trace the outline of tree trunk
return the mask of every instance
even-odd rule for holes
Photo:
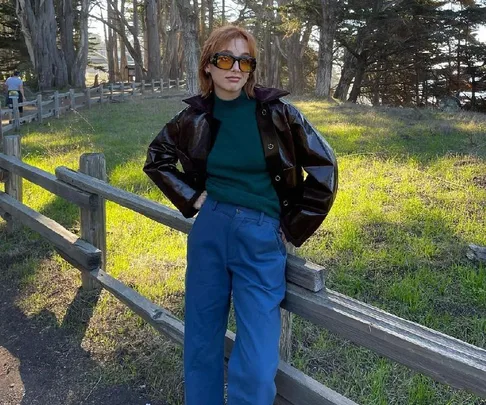
[[[344,50],[343,66],[341,70],[341,75],[338,84],[334,93],[334,97],[342,101],[345,101],[347,97],[349,92],[349,88],[356,73],[356,59],[354,55],[346,48]]]
[[[53,0],[36,1],[33,8],[33,2],[26,0],[17,0],[16,9],[16,13],[19,20],[31,61],[37,76],[40,90],[45,90],[54,87],[66,87],[68,83],[67,67],[63,54],[59,50],[57,46],[57,26],[55,16]]]
[[[133,0],[133,27],[132,31],[133,39],[133,43],[134,49],[138,56],[138,60],[135,60],[135,81],[140,82],[143,80],[143,72],[142,70],[143,66],[143,62],[142,55],[139,38],[139,24],[138,5],[137,0]]]
[[[361,91],[361,85],[364,78],[367,64],[366,63],[366,52],[363,52],[357,60],[357,64],[356,73],[353,85],[348,101],[356,103]]]
[[[201,0],[200,15],[200,26],[199,35],[200,43],[200,47],[202,47],[206,38],[206,2],[207,0]]]
[[[170,9],[170,27],[165,44],[165,52],[163,60],[163,65],[162,74],[164,78],[175,79],[179,76],[179,65],[178,54],[180,47],[180,36],[179,32],[181,25],[181,20],[176,2],[176,0],[173,0]]]
[[[208,31],[210,34],[213,30],[214,26],[214,2],[211,0],[209,0],[208,3]]]
[[[115,82],[115,70],[114,49],[115,45],[113,29],[109,26],[105,28],[105,43],[107,56],[108,68],[108,81],[111,83]],[[111,24],[115,24],[114,14],[112,4],[111,2],[108,2],[107,7],[107,19]]]
[[[79,88],[85,88],[86,86],[85,80],[89,46],[88,41],[88,22],[89,6],[90,0],[81,0],[81,12],[79,18],[79,41],[78,45],[72,73],[72,86]]]
[[[184,68],[186,75],[187,90],[192,94],[196,94],[199,90],[198,75],[199,50],[196,26],[197,22],[197,18],[190,4],[189,0],[177,0],[177,5],[181,18],[183,31],[184,49]]]
[[[145,5],[146,13],[146,33],[148,45],[147,52],[148,50],[148,75],[147,79],[152,80],[150,79],[159,80],[160,78],[160,48],[157,13],[157,0],[147,0]]]
[[[61,43],[61,48],[63,52],[66,63],[69,84],[73,84],[73,80],[72,71],[74,67],[75,56],[74,47],[74,41],[73,37],[74,25],[73,3],[72,0],[61,0],[61,12],[62,18],[59,18],[60,35]]]
[[[322,15],[320,27],[318,65],[316,83],[315,95],[319,97],[330,98],[333,52],[333,47],[336,25],[337,0],[321,0],[321,9]]]
[[[120,74],[120,78],[122,82],[128,81],[128,73],[127,66],[128,64],[126,50],[122,35],[118,33],[117,34],[118,41],[120,45],[120,68],[119,66]],[[120,12],[123,16],[125,12],[125,0],[121,0],[120,7]],[[117,19],[119,30],[125,32],[124,27],[122,23],[119,18]]]
[[[293,94],[304,94],[306,84],[305,79],[304,54],[308,44],[312,27],[312,23],[308,22],[304,30],[300,29],[293,33],[286,41],[286,55],[289,79],[288,90]]]

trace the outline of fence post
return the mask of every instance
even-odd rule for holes
[[[106,208],[105,199],[98,196],[98,201],[95,207],[89,209],[81,208],[80,211],[81,221],[80,225],[81,231],[81,238],[85,240],[100,249],[102,253],[102,269],[105,270],[106,266]],[[86,153],[80,156],[79,171],[82,173],[106,181],[107,179],[105,158],[103,154],[99,153]],[[83,289],[87,290],[93,290],[97,289],[97,283],[92,280],[88,275],[83,272],[81,273]]]
[[[38,94],[37,97],[37,119],[39,123],[42,123],[43,119],[42,114],[43,116],[42,99],[42,94]]]
[[[141,94],[144,95],[145,89],[145,80],[142,80],[141,83]]]
[[[163,79],[164,78],[160,77],[160,91],[162,94],[163,90]]]
[[[59,97],[59,93],[60,92],[56,91],[54,93],[54,114],[55,118],[59,118],[60,116],[60,112]]]
[[[14,130],[19,130],[20,128],[20,115],[18,103],[18,99],[16,98],[12,98],[13,104],[13,112],[14,126]]]
[[[133,80],[131,83],[132,94],[130,95],[134,96],[135,94],[135,83]]]
[[[120,86],[121,98],[123,102],[124,99],[124,82],[122,79]]]
[[[152,91],[153,94],[155,91],[155,81],[153,78],[151,81]]]
[[[110,96],[110,100],[113,100],[113,83],[109,83]]]
[[[91,90],[90,88],[86,88],[85,91],[85,97],[87,108],[90,109],[91,107]]]
[[[179,81],[179,77],[177,77],[176,80],[176,90],[179,90],[179,84],[180,86]]]
[[[75,98],[75,90],[73,89],[69,89],[70,99],[70,107],[73,111],[74,110],[76,109]]]
[[[5,193],[9,195],[20,202],[22,202],[23,198],[22,185],[22,177],[9,172],[6,180],[5,187]],[[6,155],[15,157],[21,160],[21,143],[19,135],[11,135],[3,137],[3,150]],[[15,225],[11,218],[7,223],[7,233],[12,233],[15,229]]]
[[[286,362],[290,362],[291,358],[292,331],[292,313],[283,309],[280,309],[281,313],[281,327],[280,344],[279,351],[280,355],[280,359]],[[290,243],[286,243],[287,251],[288,254],[295,254],[295,247]]]
[[[100,100],[99,98],[100,106],[101,106],[103,102],[103,86],[101,83],[99,87],[100,93]]]

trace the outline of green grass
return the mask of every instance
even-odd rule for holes
[[[316,128],[324,134],[337,152],[340,169],[340,188],[334,207],[322,227],[299,251],[301,255],[330,269],[327,287],[486,349],[486,268],[468,260],[465,255],[468,242],[486,246],[485,218],[486,204],[486,117],[473,114],[447,114],[431,110],[374,108],[294,100]],[[82,344],[103,367],[103,383],[126,382],[146,384],[154,397],[166,398],[171,404],[182,403],[181,349],[166,341],[108,294],[103,293],[85,326],[65,321],[68,309],[82,313],[82,307],[73,308],[79,282],[78,274],[33,233],[22,229],[10,238],[0,229],[0,259],[8,264],[6,271],[0,272],[0,281],[21,286],[17,304],[29,317],[46,310],[55,314],[58,324],[84,335]],[[23,160],[50,172],[61,165],[77,169],[80,155],[85,152],[103,152],[106,157],[110,184],[168,204],[141,171],[147,146],[166,121],[183,107],[173,100],[154,99],[92,108],[40,126],[33,125],[22,127]],[[296,317],[293,332],[293,365],[330,387],[361,404],[445,404],[478,405],[485,402],[470,394],[453,389],[348,342]],[[182,318],[186,236],[113,204],[107,203],[108,272]],[[25,181],[25,203],[62,224],[74,232],[80,231],[77,208]]]

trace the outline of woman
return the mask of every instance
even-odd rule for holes
[[[226,25],[214,31],[204,45],[199,66],[201,94],[183,101],[189,105],[166,125],[150,145],[144,170],[186,218],[200,212],[188,237],[185,307],[184,367],[186,405],[220,405],[224,403],[224,343],[231,293],[233,297],[237,328],[236,340],[228,363],[228,405],[272,405],[276,394],[274,380],[279,363],[280,304],[285,294],[286,239],[299,247],[322,223],[333,203],[337,186],[337,168],[334,154],[329,146],[295,108],[279,99],[289,93],[280,90],[255,86],[256,46],[254,37],[244,29]],[[182,164],[183,173],[176,168],[177,160]],[[308,172],[305,181],[302,170]]]

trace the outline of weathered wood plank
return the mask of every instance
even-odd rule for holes
[[[164,309],[149,300],[101,270],[97,269],[90,272],[90,276],[94,278],[106,289],[151,325],[159,332],[179,344],[183,345],[184,329],[183,322]],[[281,360],[277,374],[276,383],[278,392],[288,403],[296,405],[351,405],[356,404],[318,382]],[[235,334],[228,330],[225,339],[225,358],[229,358],[235,339]]]
[[[30,101],[25,101],[21,103],[18,103],[19,108],[20,107],[31,106],[35,106],[37,104],[37,100],[34,100]]]
[[[48,118],[49,118],[55,115],[55,112],[53,111],[49,111],[51,112],[42,115],[42,117],[43,119]]]
[[[6,124],[8,125],[3,125],[3,133],[4,133],[8,131],[13,130],[14,126],[13,124]]]
[[[177,211],[169,208],[163,205],[148,199],[114,187],[104,182],[71,170],[65,167],[58,167],[55,172],[58,179],[86,191],[98,194],[106,199],[137,212],[160,223],[188,234],[195,220],[185,218]],[[302,286],[312,291],[317,291],[323,288],[325,273],[324,268],[315,264],[311,264],[305,260],[288,254],[286,274],[287,280]]]
[[[59,250],[67,261],[75,265],[82,270],[90,271],[97,268],[101,265],[101,252],[90,244],[74,235],[59,224],[26,206],[5,193],[0,192],[0,208],[9,214],[16,220],[43,236]]]
[[[38,94],[37,99],[37,119],[39,123],[42,123],[43,117],[42,118],[43,113],[42,100],[42,94]]]
[[[286,309],[308,320],[356,343],[430,376],[434,379],[460,389],[465,389],[486,399],[486,350],[472,345],[412,322],[400,318],[331,290],[323,290],[316,293],[312,293],[298,286],[288,284],[286,297],[282,305]]]
[[[287,261],[287,279],[288,281],[312,291],[316,292],[322,290],[325,284],[325,280],[327,276],[328,270],[321,266],[299,257],[289,254]]]
[[[24,116],[20,118],[20,123],[29,123],[38,119],[37,113],[33,114],[27,116]]]
[[[178,212],[163,205],[148,199],[114,187],[103,181],[87,176],[64,167],[58,167],[55,171],[57,178],[62,181],[86,191],[98,194],[108,200],[115,202],[124,207],[128,208],[163,224],[183,232],[188,233],[190,230],[194,221],[193,219],[186,219]]]
[[[280,361],[279,368],[275,381],[278,388],[278,394],[288,403],[297,405],[304,404],[327,405],[357,405],[355,402],[334,391],[313,379],[309,376],[291,366],[287,362]]]
[[[23,196],[23,182],[21,177],[12,173],[9,173],[6,179],[5,186],[5,193],[14,199],[18,201],[22,202]],[[3,148],[5,155],[11,156],[13,158],[19,160],[21,159],[21,141],[19,135],[12,135],[10,136],[5,136],[3,139]],[[7,222],[7,232],[11,233],[16,229],[16,224],[14,220],[12,220]]]
[[[476,245],[472,244],[469,244],[468,249],[466,256],[471,260],[486,263],[486,247]]]
[[[40,186],[45,189],[81,207],[88,208],[93,207],[97,202],[97,197],[90,193],[80,190],[65,183],[59,180],[52,174],[44,171],[36,167],[27,164],[14,157],[9,156],[0,153],[0,167],[12,173],[16,174],[29,181]]]
[[[102,251],[102,260],[101,269],[105,271],[106,265],[106,204],[103,198],[97,196],[97,204],[89,209],[81,208],[80,213],[80,219],[81,237]],[[99,153],[86,153],[81,155],[79,163],[80,171],[89,177],[100,179],[100,181],[106,181],[107,177],[105,159],[103,154]],[[82,285],[85,290],[93,290],[97,288],[92,282],[86,273],[82,273]]]

